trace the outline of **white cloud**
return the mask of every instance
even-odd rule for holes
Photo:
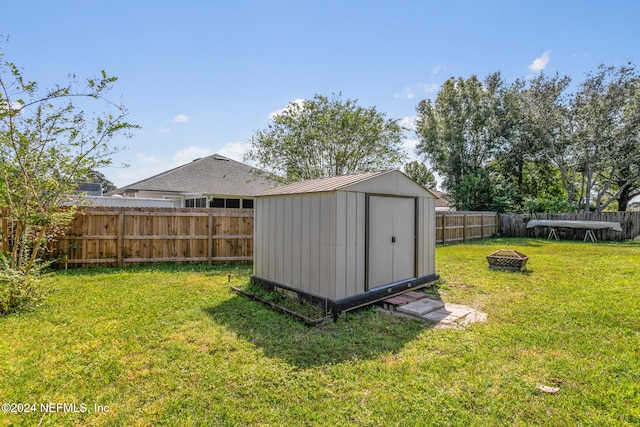
[[[175,166],[178,166],[189,163],[196,159],[208,156],[214,153],[210,149],[194,146],[189,146],[189,147],[182,149],[178,151],[174,154],[172,159]]]
[[[274,111],[269,114],[269,119],[272,120],[277,116],[285,112],[291,108],[292,104],[297,106],[302,107],[304,103],[304,99],[299,98],[292,101],[285,107],[279,110]]]
[[[244,162],[244,155],[249,148],[249,142],[240,142],[232,143],[228,143],[218,151],[218,155],[219,154],[232,159],[240,162]]]
[[[170,121],[173,123],[185,123],[189,121],[190,119],[190,117],[184,114],[180,114],[176,116]]]
[[[589,56],[590,55],[589,52],[585,52],[581,54],[575,53],[571,55],[571,58],[581,57],[585,57],[585,58]]]
[[[403,98],[408,99],[413,99],[420,94],[418,92],[432,93],[436,92],[440,86],[431,82],[426,84],[419,84],[405,87],[402,92],[396,94],[393,96],[397,99]]]
[[[415,97],[415,93],[414,88],[409,87],[405,87],[401,93],[397,93],[393,96],[396,98],[401,98],[412,99]]]
[[[169,127],[161,126],[157,131],[157,133],[163,134],[167,134],[171,132],[171,129]]]
[[[135,155],[135,159],[137,164],[150,165],[154,165],[159,163],[158,159],[154,157],[141,152],[137,152]]]
[[[425,92],[429,93],[433,93],[437,91],[439,87],[439,85],[435,84],[431,83],[433,84],[424,84],[422,87]]]
[[[447,67],[440,64],[438,64],[432,69],[431,76],[434,77],[440,73],[442,71],[446,71],[447,69]]]
[[[164,161],[146,153],[136,152],[131,160],[131,166],[126,168],[120,167],[109,168],[108,178],[119,187],[131,184],[158,174],[168,169],[169,168]]]
[[[536,72],[544,70],[548,64],[550,60],[550,51],[545,51],[541,57],[535,59],[528,67],[529,71]]]

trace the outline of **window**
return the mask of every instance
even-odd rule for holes
[[[195,207],[197,208],[206,207],[206,198],[194,198],[192,199],[185,199],[185,207],[189,208],[193,208]]]
[[[214,198],[210,201],[209,206],[209,207],[214,208],[224,208],[225,206],[224,201],[225,203],[225,199],[221,198]]]
[[[164,196],[164,199],[167,200],[172,200],[173,202],[173,207],[178,208],[182,207],[182,199],[181,197],[171,196]]]
[[[253,209],[254,203],[253,199],[247,199],[231,198],[227,199],[223,198],[213,198],[208,201],[208,208],[232,208],[239,209],[237,208]],[[207,198],[192,198],[183,200],[186,208],[202,208],[207,207]]]
[[[240,208],[240,199],[226,199],[226,208]]]

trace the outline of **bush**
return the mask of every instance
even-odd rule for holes
[[[4,316],[8,314],[27,310],[40,304],[44,298],[45,294],[41,281],[43,268],[33,268],[26,274],[22,271],[12,268],[10,263],[4,255],[0,254],[0,316]]]
[[[577,204],[568,200],[565,197],[560,196],[546,199],[541,198],[535,199],[531,198],[525,199],[524,206],[525,212],[545,212],[549,213],[564,212],[576,212],[580,209]]]

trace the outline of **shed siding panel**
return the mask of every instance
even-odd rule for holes
[[[260,213],[261,217],[260,222],[261,231],[260,238],[260,247],[263,251],[262,258],[260,265],[261,271],[260,277],[272,279],[271,274],[272,274],[271,267],[272,259],[271,261],[270,251],[273,237],[273,232],[271,226],[271,220],[270,207],[272,203],[272,198],[265,198],[261,200]]]
[[[294,241],[292,232],[293,220],[293,197],[282,198],[283,202],[283,213],[282,217],[283,223],[283,234],[282,232],[283,240],[282,242],[283,246],[283,281],[282,283],[288,286],[292,286],[292,256],[293,243]]]
[[[341,298],[347,295],[347,286],[349,282],[347,275],[347,271],[349,262],[348,249],[349,232],[348,223],[348,197],[349,193],[341,192],[336,193],[336,205],[335,238],[336,242],[335,249],[335,298]]]
[[[427,246],[426,235],[428,219],[427,215],[428,215],[426,208],[427,205],[424,198],[419,198],[418,201],[417,236],[417,245],[418,243],[417,252],[417,270],[418,276],[423,276],[428,267],[428,260],[425,255]]]
[[[283,211],[284,201],[281,199],[274,199],[274,203],[275,210],[274,214],[275,218],[274,237],[274,251],[276,254],[276,260],[274,274],[275,280],[280,283],[284,282],[283,268],[284,264],[283,254],[284,248],[284,218]]]
[[[336,213],[335,207],[336,193],[321,193],[319,199],[320,231],[319,240],[320,244],[319,257],[319,277],[318,286],[316,294],[326,296],[330,298],[335,298],[335,279],[336,275],[335,264],[336,255],[335,250],[335,235]]]
[[[265,203],[263,211],[265,212],[265,216],[262,224],[264,233],[263,241],[262,246],[267,251],[264,253],[268,254],[271,248],[271,244],[273,237],[273,230],[271,222],[271,206],[274,199],[265,199]],[[267,277],[271,278],[272,271],[271,269],[272,261],[272,257],[269,255],[263,260],[264,271],[266,276]]]
[[[312,240],[311,236],[312,232],[311,217],[311,199],[309,195],[300,195],[301,223],[301,255],[302,263],[300,267],[301,269],[301,277],[299,285],[300,289],[311,293],[311,272],[313,260],[311,259],[312,247]]]
[[[346,257],[344,258],[346,262],[346,287],[344,296],[349,296],[364,292],[364,235],[365,230],[364,225],[365,221],[364,214],[365,196],[363,193],[347,192],[346,195],[346,231],[345,235],[346,243]],[[339,258],[336,262],[340,262]]]
[[[262,258],[260,265],[261,269],[261,273],[260,277],[265,277],[266,279],[269,275],[269,255],[268,257],[269,244],[271,237],[269,231],[269,205],[270,199],[265,197],[262,201],[260,210],[262,218],[260,220],[261,234],[260,241],[261,239],[260,247],[263,251]]]
[[[302,212],[301,208],[302,204],[302,197],[299,196],[292,199],[292,232],[291,275],[291,286],[298,288],[301,286],[302,280],[302,269],[307,262],[305,259],[303,262],[302,253],[302,232],[301,228],[302,220]]]
[[[253,245],[254,260],[253,267],[253,274],[259,277],[264,277],[262,273],[262,261],[264,252],[261,245],[263,236],[261,222],[263,215],[259,213],[261,210],[265,199],[259,199],[255,201],[254,208],[254,228],[253,232],[254,236]]]
[[[309,243],[310,248],[309,265],[309,292],[316,294],[320,294],[320,271],[321,267],[320,252],[320,198],[315,195],[309,195],[310,213],[310,239]]]
[[[435,245],[436,239],[435,226],[435,199],[427,198],[425,201],[426,224],[427,229],[424,235],[424,243],[426,252],[425,257],[427,260],[427,267],[423,274],[426,275],[435,273]]]
[[[356,240],[355,244],[356,252],[356,267],[355,271],[356,277],[356,294],[365,292],[366,288],[366,276],[365,272],[366,264],[366,223],[365,219],[366,203],[366,195],[363,193],[356,193],[356,206],[355,210],[357,215],[355,219],[356,227]]]

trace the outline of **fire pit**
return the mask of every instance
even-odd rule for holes
[[[514,250],[503,249],[486,256],[490,269],[498,270],[521,271],[525,271],[528,258],[528,256]]]

